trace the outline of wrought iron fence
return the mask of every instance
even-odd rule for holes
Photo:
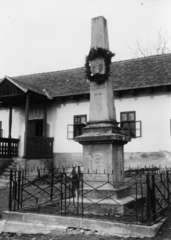
[[[119,221],[137,224],[151,225],[162,218],[163,211],[170,206],[171,198],[171,170],[142,173],[141,174],[127,175],[124,183],[118,182],[113,183],[113,173],[82,173],[80,167],[74,167],[72,168],[51,169],[48,173],[46,170],[34,170],[34,175],[22,170],[20,171],[10,171],[10,178],[9,205],[9,211],[22,211],[44,213],[68,216],[74,215],[75,216],[85,218],[105,219],[111,221]]]

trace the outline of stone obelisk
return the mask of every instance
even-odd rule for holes
[[[116,120],[116,116],[114,104],[114,96],[112,82],[110,78],[105,80],[105,82],[101,84],[97,84],[96,82],[90,82],[90,104],[89,121],[83,131],[83,134],[75,138],[75,142],[76,141],[83,145],[83,166],[84,180],[92,181],[91,182],[95,188],[101,184],[98,181],[106,180],[105,174],[109,173],[111,177],[110,176],[110,180],[114,184],[120,183],[124,183],[124,158],[123,145],[127,143],[130,140],[128,136],[124,135],[122,129],[118,127],[118,124]],[[103,17],[92,18],[91,48],[91,49],[95,49],[100,48],[107,50],[109,50],[108,32],[107,27],[107,20]],[[100,57],[100,60],[96,59],[89,64],[95,66],[98,65],[98,61],[104,61]],[[105,186],[107,189],[111,189],[114,187],[110,184]],[[103,75],[105,72],[105,67],[101,70]],[[97,72],[99,67],[97,66]],[[105,173],[104,175],[100,173]]]

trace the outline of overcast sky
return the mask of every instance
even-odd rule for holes
[[[81,67],[84,65],[85,57],[88,53],[90,48],[91,32],[91,19],[98,16],[103,16],[107,19],[108,27],[110,50],[116,54],[112,61],[117,61],[134,58],[130,48],[135,49],[136,41],[139,41],[142,46],[149,45],[157,40],[157,32],[160,31],[167,40],[171,35],[171,0],[0,0],[0,79],[6,75],[13,76],[53,71]],[[171,39],[168,44],[171,50]]]

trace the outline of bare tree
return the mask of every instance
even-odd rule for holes
[[[141,45],[139,41],[136,41],[136,45],[134,49],[129,46],[128,46],[131,51],[132,54],[136,57],[146,57],[152,55],[156,55],[170,53],[171,51],[171,50],[168,46],[168,44],[171,39],[171,37],[167,37],[163,35],[161,31],[158,31],[157,34],[157,40],[153,43],[148,44],[148,46],[143,47],[142,44]]]

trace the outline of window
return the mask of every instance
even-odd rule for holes
[[[73,138],[82,134],[82,130],[84,126],[85,128],[87,121],[87,115],[75,115],[73,121],[74,121],[74,125],[71,125],[71,124],[67,126],[67,139],[73,139]]]
[[[85,115],[76,115],[78,116],[74,116],[74,137],[78,136],[82,134],[82,128],[86,126],[87,118],[87,116]]]
[[[121,112],[120,116],[121,122],[120,124],[121,128],[125,129],[127,134],[132,138],[141,137],[141,121],[136,121],[136,115],[135,111],[130,111],[132,112]]]

